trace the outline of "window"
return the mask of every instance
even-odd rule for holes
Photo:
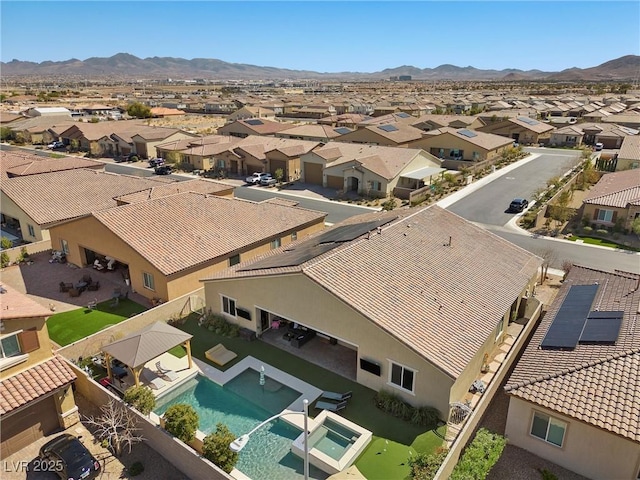
[[[281,239],[279,238],[272,240],[270,244],[271,248],[272,249],[273,249],[277,248],[281,246]]]
[[[298,237],[298,236],[297,232],[292,232],[291,235],[291,241],[296,241]]]
[[[233,266],[239,264],[240,262],[240,254],[237,254],[230,257],[229,258],[229,266]]]
[[[598,210],[597,211],[597,215],[596,220],[606,222],[612,222],[613,216],[613,211],[611,210],[600,209]]]
[[[33,226],[29,224],[27,225],[28,229],[28,232],[31,237],[35,237],[35,230]]]
[[[502,333],[504,329],[504,317],[502,317],[499,321],[497,326],[496,333],[496,340],[499,338]]]
[[[371,189],[375,191],[380,191],[381,189],[381,183],[377,181],[372,181],[371,184]]]
[[[398,364],[392,362],[390,372],[391,377],[390,379],[390,383],[397,386],[402,389],[413,393],[414,387],[414,371],[408,368]]]
[[[145,272],[143,272],[143,283],[144,287],[150,290],[155,291],[155,288],[153,275]]]
[[[18,340],[18,333],[16,333],[0,339],[0,354],[1,358],[6,358],[16,356],[21,354],[20,344]]]
[[[222,308],[223,312],[227,314],[235,317],[237,313],[236,310],[236,302],[235,300],[225,296],[222,296]]]
[[[61,249],[65,255],[69,255],[69,250],[68,243],[66,240],[62,239],[61,240]]]
[[[534,412],[534,414],[531,429],[531,434],[547,442],[560,447],[562,446],[567,424],[566,423],[539,412]]]

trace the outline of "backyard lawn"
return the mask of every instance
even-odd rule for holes
[[[117,306],[111,307],[112,300],[98,303],[96,309],[89,309],[85,307],[52,315],[47,321],[47,327],[51,340],[61,346],[67,345],[99,331],[109,326],[117,324],[128,318],[147,310],[147,308],[129,299],[119,301]]]
[[[408,477],[410,470],[407,462],[410,454],[434,452],[436,448],[442,445],[445,427],[440,427],[435,431],[425,431],[424,427],[400,420],[378,409],[374,403],[374,391],[364,386],[261,341],[247,341],[239,337],[232,338],[220,336],[197,325],[197,315],[192,315],[184,324],[177,327],[193,335],[191,342],[191,349],[194,356],[219,369],[226,370],[249,355],[324,390],[340,392],[353,391],[353,395],[346,409],[339,413],[347,419],[371,431],[375,438],[356,463],[359,470],[370,480],[395,478],[400,479]],[[222,368],[206,360],[204,352],[220,342],[239,356]],[[310,416],[315,416],[320,412],[314,409],[312,403],[310,407]]]

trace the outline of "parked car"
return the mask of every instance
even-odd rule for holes
[[[172,173],[172,169],[170,165],[160,165],[156,167],[155,166],[154,173],[157,175],[168,175]]]
[[[269,174],[265,175],[260,181],[260,185],[263,186],[272,186],[277,184],[278,182],[276,178],[274,178]]]
[[[595,143],[595,151],[599,151],[603,150],[604,145],[602,144],[604,143],[597,142],[599,143]]]
[[[47,148],[51,150],[63,148],[65,147],[64,143],[61,141],[55,141],[47,145]]]
[[[100,472],[101,468],[100,464],[96,459],[82,443],[79,438],[69,434],[63,434],[41,446],[39,453],[40,461],[47,466],[47,470],[54,471],[60,478],[67,479],[82,479],[87,480],[96,478]]]
[[[263,177],[267,176],[271,177],[271,174],[263,172],[256,172],[251,175],[253,176],[246,177],[245,182],[248,184],[258,185],[262,179]]]
[[[528,207],[528,202],[526,199],[520,198],[516,198],[511,201],[511,202],[508,209],[508,212],[521,212]]]
[[[149,160],[148,159],[149,166],[152,167],[156,167],[164,164],[164,159],[162,158],[153,158]]]

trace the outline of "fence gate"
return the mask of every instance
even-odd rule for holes
[[[447,431],[445,440],[448,442],[452,442],[458,435],[472,411],[468,403],[454,402],[450,404],[449,413],[447,424]]]

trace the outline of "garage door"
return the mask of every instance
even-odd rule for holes
[[[50,433],[60,427],[58,419],[53,395],[42,400],[16,414],[3,419],[1,427],[2,429],[2,442],[0,445],[0,457],[4,458],[17,452],[29,445],[38,439]]]
[[[319,185],[322,185],[323,176],[322,169],[323,171],[322,164],[313,163],[309,162],[304,162],[304,176],[305,174],[304,182],[307,183]]]
[[[278,169],[282,169],[283,173],[283,177],[286,181],[288,178],[288,173],[286,167],[286,161],[282,160],[271,160],[270,165],[270,172],[272,176],[276,177],[276,170]]]
[[[333,188],[338,190],[342,190],[344,188],[344,184],[343,177],[333,176],[327,176],[327,187],[329,188]]]

